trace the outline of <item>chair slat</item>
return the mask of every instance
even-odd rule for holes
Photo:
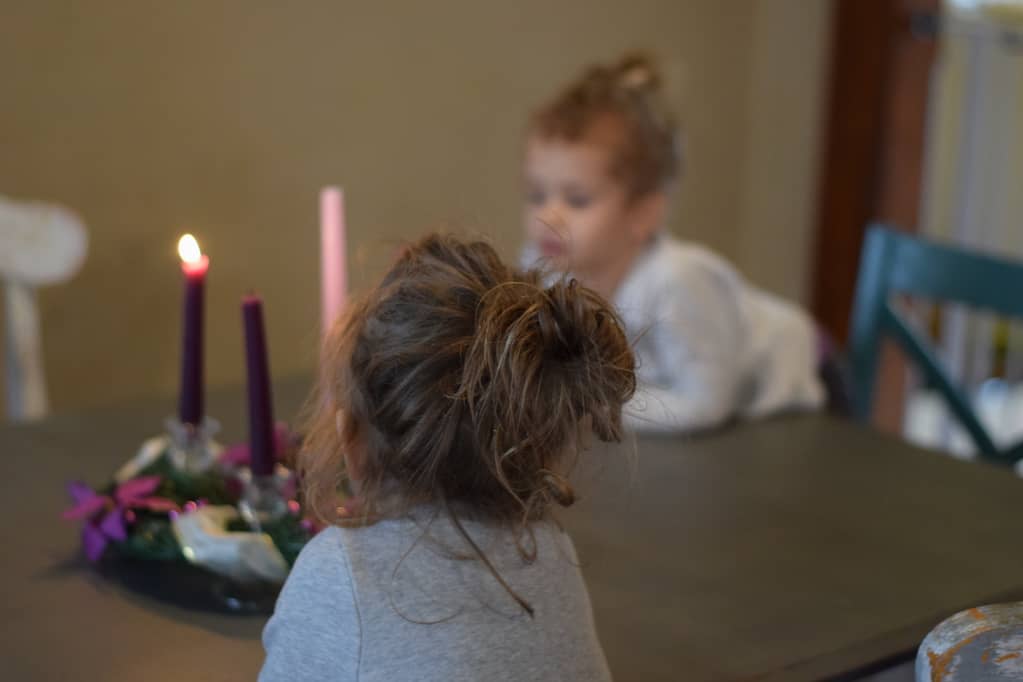
[[[933,300],[960,303],[976,309],[993,311],[1005,316],[1023,318],[1023,265],[1011,261],[980,253],[973,253],[891,232],[886,232],[894,247],[890,259],[889,291],[908,294]]]
[[[965,428],[982,456],[995,461],[1010,463],[1023,458],[1023,446],[1000,450],[981,423],[962,390],[949,378],[925,340],[896,313],[889,303],[892,295],[903,294],[939,302],[953,302],[1010,317],[1023,318],[1023,264],[981,253],[971,252],[906,235],[879,225],[872,225],[868,231],[863,248],[850,331],[850,360],[853,373],[853,407],[857,416],[864,420],[870,417],[875,391],[881,339],[886,334],[892,337],[942,395],[954,415]]]

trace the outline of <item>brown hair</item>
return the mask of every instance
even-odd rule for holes
[[[299,464],[307,503],[327,522],[333,522],[346,447],[361,454],[360,498],[367,515],[396,500],[402,506],[432,502],[450,511],[452,504],[480,518],[516,528],[523,557],[532,559],[520,539],[528,521],[543,518],[552,502],[569,506],[575,497],[565,479],[566,457],[581,447],[580,437],[589,429],[604,442],[621,440],[621,408],[635,390],[634,358],[617,315],[599,295],[570,279],[545,287],[536,271],[519,272],[504,265],[488,243],[435,234],[407,247],[376,289],[352,304],[328,335],[318,394],[312,398],[313,414]],[[452,515],[464,538],[472,542]]]
[[[665,189],[679,174],[682,160],[675,118],[667,105],[662,89],[662,80],[654,58],[642,53],[629,53],[612,65],[595,65],[588,68],[553,99],[532,115],[530,130],[542,137],[578,142],[593,134],[598,124],[611,122],[616,126],[615,152],[611,170],[613,177],[626,184],[630,198],[640,198],[651,192]]]

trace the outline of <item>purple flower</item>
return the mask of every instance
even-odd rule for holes
[[[110,540],[123,541],[127,538],[126,515],[132,509],[145,509],[158,512],[177,510],[177,504],[169,499],[151,496],[160,484],[160,476],[149,476],[129,480],[117,486],[112,496],[101,495],[82,482],[75,481],[68,484],[67,489],[74,505],[63,513],[63,518],[70,520],[86,519],[82,529],[82,541],[87,558],[95,563],[101,556]]]

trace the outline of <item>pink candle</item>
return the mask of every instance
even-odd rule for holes
[[[248,295],[242,299],[242,311],[245,341],[248,391],[251,469],[254,476],[268,476],[273,473],[276,455],[274,445],[274,427],[271,388],[261,299],[255,295]]]
[[[179,399],[179,418],[182,423],[195,426],[201,424],[204,414],[203,358],[204,290],[205,279],[209,264],[209,258],[202,254],[194,237],[189,233],[179,239],[178,247],[185,284],[183,319],[183,337],[181,387]]]
[[[343,308],[347,293],[346,258],[346,239],[344,217],[343,192],[339,187],[326,187],[321,191],[320,200],[321,234],[321,279],[322,331],[326,332]]]

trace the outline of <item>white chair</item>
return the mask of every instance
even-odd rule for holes
[[[0,196],[0,282],[4,288],[5,334],[5,397],[7,416],[13,420],[39,419],[48,413],[48,400],[43,366],[39,314],[36,302],[36,288],[64,281],[76,274],[84,261],[87,250],[87,232],[77,216],[63,207],[37,202],[19,202]]]

